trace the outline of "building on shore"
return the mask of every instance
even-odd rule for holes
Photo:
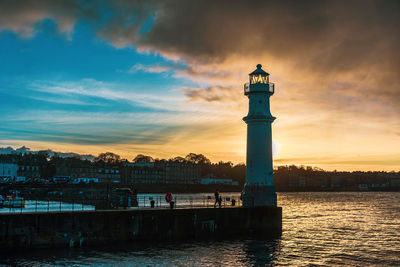
[[[200,184],[200,167],[196,164],[189,163],[170,160],[169,161],[161,160],[162,161],[148,162],[137,162],[131,163],[127,162],[121,172],[122,174],[122,181],[126,184]]]
[[[53,179],[59,177],[68,177],[70,178],[68,182],[73,183],[79,181],[95,181],[99,183],[121,183],[120,167],[113,165],[101,165],[93,162],[87,161],[72,161],[65,161],[57,166],[55,172]]]
[[[39,165],[35,164],[31,164],[27,162],[22,165],[19,165],[18,172],[17,172],[19,177],[23,177],[33,179],[39,179],[40,177],[40,169]]]
[[[127,184],[165,184],[165,175],[164,164],[160,162],[154,162],[140,161],[142,162],[126,163],[125,165],[124,176],[123,181]]]
[[[120,183],[121,181],[121,177],[119,168],[111,166],[99,167],[95,165],[91,164],[87,164],[87,165],[71,167],[71,178],[75,180],[77,180],[80,178],[84,178],[97,179],[96,181],[100,183],[110,184],[113,183]]]
[[[17,177],[17,173],[19,168],[17,164],[13,163],[0,163],[0,176],[1,178],[14,179]]]
[[[170,161],[166,162],[165,169],[165,179],[166,183],[171,184],[200,184],[200,176],[201,172],[200,167],[196,164],[186,162]]]

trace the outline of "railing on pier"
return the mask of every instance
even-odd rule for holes
[[[10,200],[6,206],[0,204],[0,214],[14,214],[32,212],[75,212],[101,210],[130,209],[149,209],[153,208],[164,209],[170,209],[171,207],[170,203],[166,202],[164,196],[156,195],[155,196],[148,195],[144,196],[138,196],[136,201],[132,200],[126,201],[121,199],[121,201],[113,201],[109,198],[95,198],[89,199],[69,198],[27,199],[23,201],[23,203]],[[178,195],[173,197],[174,204],[173,208],[177,209],[194,208],[229,207],[242,206],[242,202],[239,196],[222,196],[221,205],[215,200],[214,196],[192,196]]]
[[[190,196],[177,196],[173,198],[175,208],[201,208],[214,207],[219,207],[219,203],[215,199],[214,197],[208,196],[201,197],[195,196],[196,197]],[[151,201],[154,200],[154,207],[161,208],[170,208],[170,204],[165,201],[164,197],[160,196],[153,197],[149,196],[142,196],[138,198],[139,208],[151,208]],[[237,206],[241,206],[242,204],[240,197],[236,196],[222,196],[221,199],[221,207]]]
[[[51,212],[70,211],[74,211],[95,210],[95,206],[88,202],[83,200],[67,200],[61,199],[57,200],[53,199],[29,199],[22,202],[20,200],[17,202],[10,199],[6,205],[0,203],[0,214],[4,214],[11,213],[13,214],[18,213],[41,212]]]

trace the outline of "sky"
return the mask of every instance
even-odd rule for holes
[[[27,146],[35,150],[42,149],[95,155],[109,150],[131,160],[139,153],[161,158],[184,156],[191,152],[204,154],[214,162],[220,161],[245,162],[246,140],[246,126],[242,119],[247,113],[248,101],[243,94],[243,84],[248,81],[248,75],[259,62],[270,75],[270,81],[275,82],[275,93],[271,98],[271,112],[277,118],[273,124],[274,165],[313,165],[328,170],[371,170],[400,171],[400,1],[353,1],[238,1],[234,0],[170,1],[120,1],[42,0],[22,1],[0,0],[0,146]]]

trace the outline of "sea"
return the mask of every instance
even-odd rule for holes
[[[146,243],[96,248],[43,249],[26,252],[17,252],[4,255],[0,254],[0,266],[400,266],[400,192],[300,192],[298,193],[278,193],[278,205],[283,208],[283,231],[281,236],[271,240],[232,239],[228,240]]]

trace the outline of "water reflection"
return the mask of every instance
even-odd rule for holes
[[[245,240],[243,246],[243,250],[245,254],[245,258],[242,263],[247,266],[259,266],[270,265],[277,260],[280,250],[280,239],[275,239],[267,241],[253,240]]]

